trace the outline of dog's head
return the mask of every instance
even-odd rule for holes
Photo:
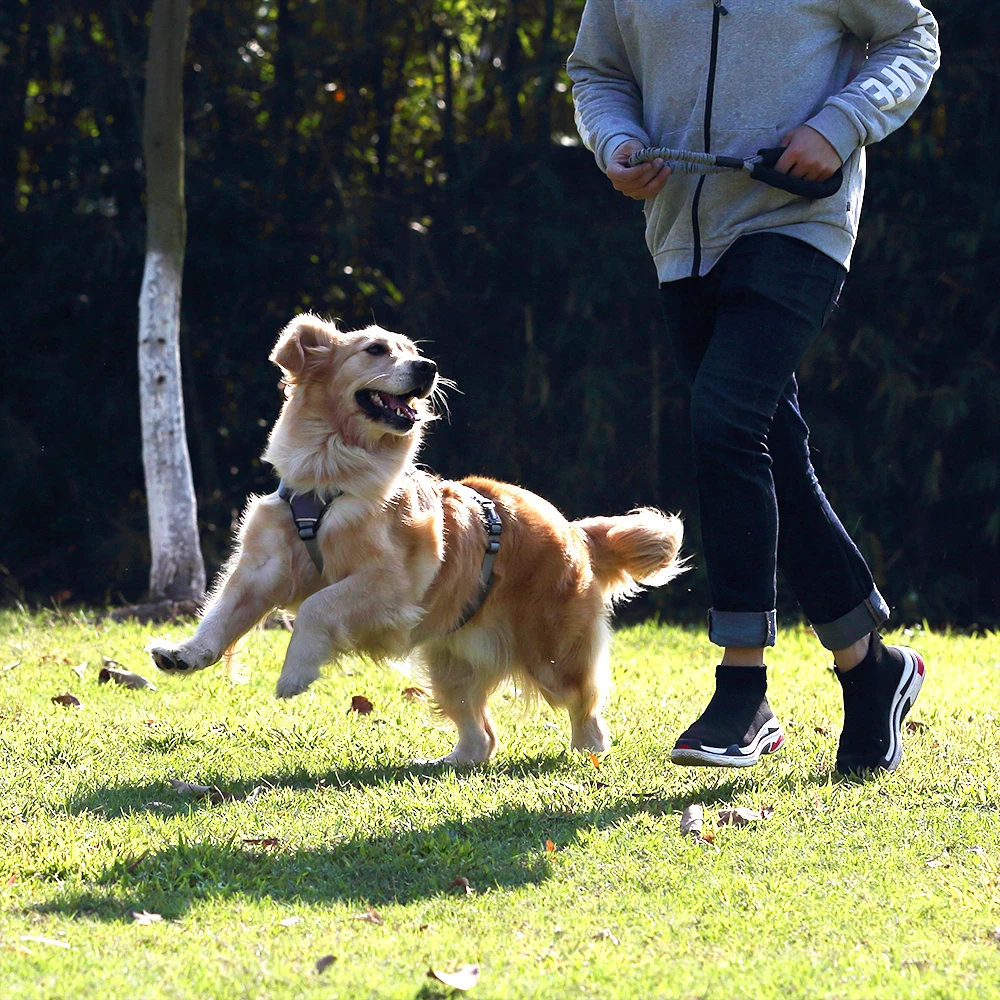
[[[310,416],[338,429],[348,441],[369,442],[387,435],[402,437],[411,436],[420,424],[434,416],[430,398],[438,383],[437,364],[421,355],[415,344],[406,337],[372,326],[356,332],[339,331],[335,325],[312,315],[299,315],[283,331],[269,357],[281,370],[291,400],[295,398]]]

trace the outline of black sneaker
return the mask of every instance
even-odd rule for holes
[[[836,768],[839,773],[847,775],[862,775],[880,770],[891,771],[898,767],[902,754],[902,733],[903,721],[917,698],[924,679],[925,666],[921,657],[913,649],[883,644],[878,632],[872,632],[870,647],[865,657],[856,667],[845,673],[835,670],[843,689],[844,709],[844,723],[837,754]]]
[[[776,752],[784,742],[784,732],[766,700],[766,668],[720,666],[716,669],[716,691],[706,710],[678,739],[671,754],[671,761],[676,764],[695,766],[744,767],[755,764],[761,755]]]

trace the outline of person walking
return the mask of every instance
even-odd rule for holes
[[[781,568],[822,645],[832,652],[843,694],[844,720],[835,763],[839,773],[862,774],[897,768],[902,754],[902,724],[924,681],[924,662],[914,650],[883,643],[878,630],[890,614],[864,559],[823,494],[809,457],[808,428],[800,410],[795,371],[838,301],[857,234],[866,178],[865,148],[904,124],[923,98],[940,61],[937,25],[931,11],[913,0],[724,0],[588,0],[568,66],[579,134],[617,191],[644,204],[647,244],[655,263],[668,335],[680,370],[691,386],[690,417],[704,552],[710,590],[709,639],[724,649],[711,702],[677,741],[670,758],[681,765],[747,766],[783,745],[785,735],[768,702],[764,653],[776,640],[776,569]],[[810,199],[761,183],[742,170],[696,176],[659,159],[629,167],[630,155],[651,146],[743,157],[777,146],[785,147],[773,169],[790,178],[821,182],[842,171],[843,181],[833,196]]]

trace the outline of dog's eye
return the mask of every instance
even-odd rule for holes
[[[365,349],[367,353],[374,356],[383,355],[389,352],[385,344],[377,343],[373,343]]]

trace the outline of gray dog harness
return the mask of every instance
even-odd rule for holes
[[[323,562],[318,541],[318,531],[324,515],[335,500],[344,494],[341,490],[324,500],[314,492],[295,492],[282,481],[278,485],[278,496],[286,501],[289,505],[298,534],[305,546],[318,572],[323,574]],[[487,535],[487,542],[481,572],[481,589],[476,601],[469,606],[449,632],[455,632],[466,624],[484,604],[493,584],[493,561],[499,550],[502,522],[497,512],[495,502],[461,483],[480,506],[483,522]]]

